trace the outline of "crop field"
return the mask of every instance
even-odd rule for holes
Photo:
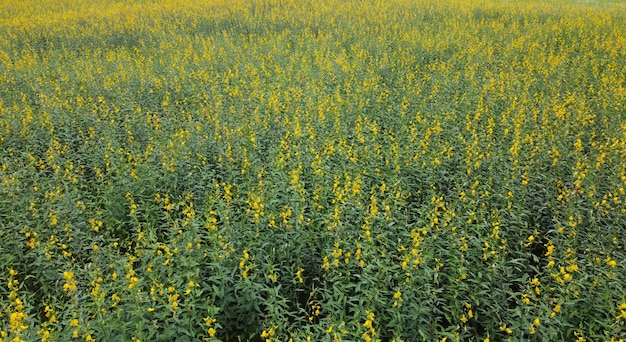
[[[105,1],[70,0],[2,0],[0,10],[0,337],[9,341],[626,341],[626,4],[606,1],[334,0],[248,0],[244,1],[164,0]]]

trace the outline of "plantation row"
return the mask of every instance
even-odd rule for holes
[[[626,236],[626,12],[623,4],[542,2],[271,0],[235,1],[111,1],[29,1],[0,3],[0,333],[6,341],[193,341],[294,341],[541,340],[620,341],[626,338]]]

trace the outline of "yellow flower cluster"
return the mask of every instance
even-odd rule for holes
[[[18,293],[19,281],[15,278],[18,274],[15,270],[11,269],[9,271],[9,276],[7,280],[7,286],[9,290],[8,299],[10,300],[9,304],[4,310],[7,314],[9,319],[8,326],[8,331],[4,330],[1,333],[3,338],[16,342],[25,341],[22,337],[27,329],[29,328],[28,319],[28,315],[24,312],[25,308],[24,303],[20,298]]]

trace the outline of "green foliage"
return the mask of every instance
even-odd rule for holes
[[[5,340],[197,341],[465,340],[624,340],[626,314],[624,232],[626,224],[626,41],[623,34],[626,17],[622,4],[562,2],[378,1],[135,1],[97,6],[87,1],[52,1],[45,5],[32,1],[0,3],[0,193],[0,333]]]

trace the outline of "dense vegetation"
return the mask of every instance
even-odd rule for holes
[[[111,341],[206,340],[320,341],[325,340],[405,341],[426,340],[622,340],[626,338],[626,192],[626,11],[623,4],[590,2],[414,1],[339,0],[149,1],[0,1],[0,332],[6,341],[59,340]]]

